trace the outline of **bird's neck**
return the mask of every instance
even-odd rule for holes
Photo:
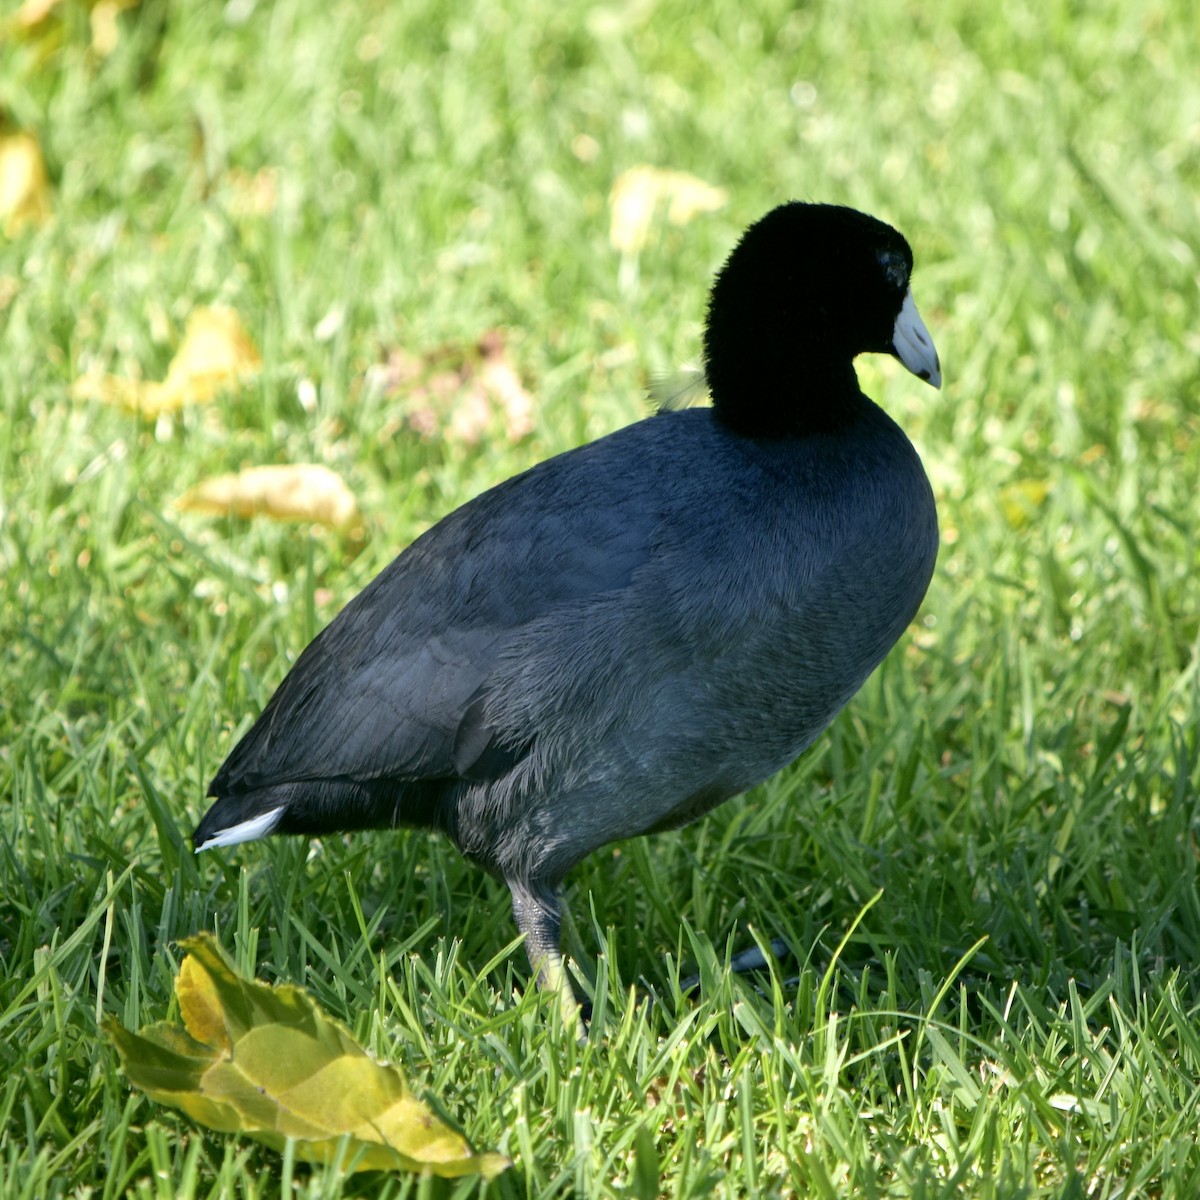
[[[744,436],[768,438],[792,438],[834,432],[858,421],[870,401],[861,393],[852,362],[806,361],[792,357],[786,369],[767,370],[740,374],[736,388],[716,383],[713,387],[713,405],[717,418],[729,429]]]

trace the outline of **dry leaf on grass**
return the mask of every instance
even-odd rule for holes
[[[401,399],[403,423],[425,438],[442,437],[449,441],[476,444],[487,434],[499,432],[514,442],[532,431],[534,403],[508,353],[503,333],[495,330],[485,333],[473,347],[445,346],[420,357],[398,347],[368,373],[368,387]]]
[[[1045,480],[1023,479],[1006,485],[1000,489],[999,497],[1001,510],[1011,528],[1018,530],[1024,527],[1037,517],[1038,512],[1049,495],[1050,489],[1049,483]]]
[[[112,54],[119,44],[119,27],[116,19],[123,9],[136,6],[138,0],[98,0],[92,9],[90,16],[90,23],[92,38],[92,48],[98,57],[105,58]]]
[[[69,7],[89,9],[93,53],[103,59],[115,50],[119,42],[119,31],[117,17],[121,11],[139,6],[140,0],[25,0],[6,23],[10,35],[27,41],[43,43],[46,53],[52,52],[61,40],[64,21],[62,10]]]
[[[25,0],[9,19],[9,27],[13,30],[27,31],[36,29],[49,19],[54,9],[62,4],[63,0]]]
[[[8,17],[0,29],[0,37],[43,46],[47,52],[52,52],[62,40],[62,19],[61,10],[65,5],[65,0],[24,0]]]
[[[727,192],[683,171],[640,165],[624,171],[615,181],[610,194],[610,242],[622,254],[635,255],[643,248],[655,219],[662,213],[672,225],[683,226],[700,214],[720,209],[727,201]]]
[[[191,489],[176,501],[176,506],[183,510],[244,517],[264,515],[277,519],[313,521],[336,527],[346,527],[358,518],[358,509],[355,497],[341,477],[322,464],[261,465],[206,480]]]
[[[51,193],[49,181],[39,142],[31,133],[19,131],[0,135],[0,229],[6,237],[13,237],[27,226],[43,224],[51,215]]]
[[[446,1178],[478,1173],[490,1179],[510,1166],[509,1160],[496,1153],[474,1154],[465,1138],[444,1124],[411,1092],[398,1068],[371,1059],[346,1027],[326,1014],[304,990],[290,985],[270,986],[241,976],[211,934],[204,933],[180,943],[188,951],[174,985],[184,1029],[161,1022],[134,1033],[109,1016],[103,1028],[117,1048],[127,1079],[157,1102],[180,1109],[198,1123],[223,1132],[240,1132],[279,1151],[293,1138],[297,1157],[308,1162],[345,1164],[347,1170],[424,1170]]]
[[[231,389],[257,373],[261,366],[260,356],[235,310],[220,306],[196,308],[189,316],[184,337],[163,381],[147,381],[98,373],[88,373],[76,380],[71,393],[77,399],[89,399],[115,405],[150,419],[194,405],[207,403],[223,390]]]
[[[229,212],[236,217],[260,217],[270,215],[277,207],[280,183],[280,172],[274,167],[264,167],[253,173],[237,168],[232,168],[226,172],[222,181],[228,197],[226,203]]]

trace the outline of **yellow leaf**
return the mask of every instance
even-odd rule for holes
[[[218,392],[256,373],[261,368],[261,360],[256,347],[244,328],[236,311],[222,306],[196,308],[189,316],[183,341],[169,367],[163,389],[171,398],[171,405],[177,408],[189,403],[203,403],[212,399]]]
[[[106,58],[115,50],[119,42],[119,28],[117,22],[118,15],[122,9],[133,6],[136,0],[98,0],[90,14],[90,23],[92,38],[92,48],[99,58]]]
[[[675,225],[684,225],[701,213],[718,210],[727,202],[727,193],[686,172],[640,165],[621,173],[615,181],[610,196],[610,242],[622,254],[636,254],[642,249],[657,215],[665,211],[666,220]]]
[[[343,1162],[351,1170],[427,1170],[444,1178],[478,1173],[489,1179],[506,1169],[510,1161],[497,1153],[474,1154],[465,1139],[438,1119],[409,1089],[399,1069],[371,1059],[344,1026],[320,1009],[304,990],[288,985],[270,986],[242,977],[209,933],[182,942],[188,952],[175,986],[186,1031],[160,1023],[132,1034],[111,1017],[103,1023],[130,1082],[158,1102],[181,1109],[195,1121],[223,1132],[240,1132],[280,1151],[293,1138],[298,1159],[321,1163]]]
[[[48,57],[61,47],[65,20],[63,10],[69,7],[65,0],[25,0],[7,21],[7,29],[13,37],[32,43],[41,50],[41,57]],[[141,0],[76,0],[71,7],[89,9],[93,51],[101,58],[107,57],[116,48],[119,38],[119,30],[116,19],[120,11],[138,6]],[[0,36],[5,30],[0,26]]]
[[[238,216],[269,216],[277,206],[279,187],[279,172],[276,168],[265,167],[252,174],[239,168],[231,168],[225,175],[223,183],[228,192],[227,206],[231,214]]]
[[[358,517],[358,509],[354,495],[338,474],[322,464],[261,465],[206,480],[186,492],[176,503],[180,509],[224,515],[231,514],[245,518],[260,514],[279,519],[310,520],[337,527],[348,526]]]
[[[121,407],[151,420],[191,405],[208,403],[220,392],[234,387],[257,373],[261,365],[259,354],[235,310],[220,306],[196,308],[189,316],[183,340],[168,368],[166,379],[161,382],[138,380],[92,372],[77,379],[71,393],[76,399],[92,399]]]
[[[6,237],[13,237],[26,226],[43,224],[50,217],[50,186],[40,146],[36,138],[27,131],[0,136],[0,229]]]
[[[1000,489],[999,496],[1002,511],[1010,527],[1016,530],[1026,526],[1045,501],[1049,493],[1049,483],[1044,480],[1025,479],[1011,483]]]
[[[55,8],[61,4],[63,0],[25,0],[10,19],[10,25],[15,30],[29,31],[34,30],[49,20]]]
[[[189,1037],[202,1044],[216,1046],[228,1053],[230,1047],[229,1039],[225,1036],[225,1025],[218,997],[210,976],[201,968],[197,966],[194,958],[187,956],[181,966],[175,987],[185,1028]]]

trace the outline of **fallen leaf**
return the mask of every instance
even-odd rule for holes
[[[25,0],[9,19],[9,25],[12,30],[26,32],[35,31],[50,19],[54,10],[62,4],[63,0]]]
[[[483,392],[493,400],[505,416],[507,430],[512,438],[521,438],[533,430],[533,398],[523,386],[515,367],[508,356],[502,335],[497,331],[492,331],[479,341],[478,348],[482,356],[478,375]]]
[[[1046,480],[1025,479],[1008,484],[1000,489],[999,498],[1002,512],[1011,528],[1018,530],[1027,525],[1036,515],[1038,511],[1049,495],[1049,484]]]
[[[51,194],[49,181],[39,142],[31,133],[21,131],[0,136],[0,229],[6,237],[13,237],[27,226],[43,224],[49,218],[51,210]]]
[[[498,1153],[477,1153],[412,1093],[398,1068],[371,1059],[346,1027],[326,1014],[304,990],[290,985],[270,986],[241,976],[210,933],[182,941],[186,954],[175,987],[184,1029],[164,1023],[150,1025],[135,1034],[108,1016],[103,1028],[116,1047],[127,1079],[157,1102],[178,1108],[199,1123],[225,1133],[240,1132],[279,1151],[293,1138],[297,1157],[310,1163],[349,1163],[348,1170],[423,1170],[445,1178],[477,1173],[490,1180],[511,1164]]]
[[[421,357],[398,347],[368,373],[367,387],[387,397],[402,398],[402,423],[426,439],[441,436],[450,441],[474,445],[498,428],[513,442],[528,435],[534,427],[534,403],[507,351],[504,335],[496,329],[485,334],[472,346],[443,346]]]
[[[76,399],[90,399],[122,407],[151,420],[191,405],[208,403],[218,394],[239,384],[255,374],[261,366],[259,354],[235,310],[220,306],[196,308],[189,316],[184,337],[162,382],[140,380],[91,372],[77,379],[71,393]]]
[[[313,521],[335,527],[346,527],[357,519],[358,509],[354,495],[340,476],[322,464],[261,465],[207,479],[191,489],[175,502],[183,510],[244,517],[264,515],[274,518]]]
[[[118,44],[119,34],[116,18],[121,11],[138,6],[141,0],[25,0],[6,23],[10,35],[29,42],[40,43],[44,56],[52,55],[62,41],[62,31],[65,20],[62,10],[72,7],[90,9],[89,13],[93,52],[102,59],[111,54]]]
[[[94,5],[90,14],[90,25],[92,37],[92,49],[99,58],[105,58],[112,54],[119,43],[119,29],[117,18],[122,10],[136,6],[139,0],[99,0]]]
[[[663,212],[669,223],[679,226],[686,224],[699,214],[720,209],[728,200],[727,192],[687,172],[640,165],[624,171],[615,181],[610,194],[610,242],[622,254],[635,255],[643,248],[656,216]]]
[[[257,217],[270,215],[277,207],[279,187],[279,171],[272,167],[265,167],[252,174],[240,168],[231,168],[225,175],[223,182],[228,191],[227,208],[232,215],[240,217]]]
[[[169,367],[163,389],[172,395],[176,407],[209,401],[222,389],[256,373],[261,368],[261,360],[256,347],[244,328],[236,311],[222,306],[196,308],[189,316],[183,341]]]

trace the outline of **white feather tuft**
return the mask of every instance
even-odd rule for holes
[[[276,827],[284,812],[286,806],[280,806],[267,812],[219,831],[196,848],[196,854],[209,849],[229,846],[257,839],[267,835]]]

